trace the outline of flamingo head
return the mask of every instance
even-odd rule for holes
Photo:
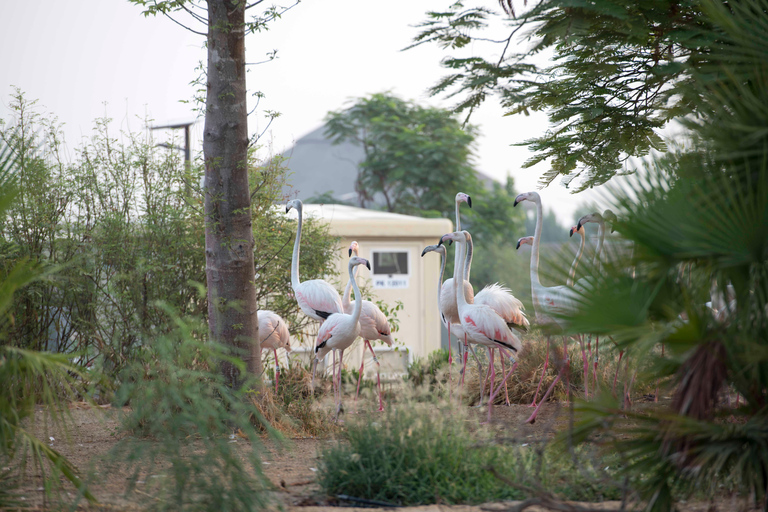
[[[461,192],[460,192],[456,194],[455,201],[457,204],[461,202],[466,202],[470,208],[472,207],[471,198],[468,194]]]
[[[444,246],[440,244],[435,244],[437,245],[430,245],[424,248],[424,249],[421,255],[423,257],[426,253],[431,252],[437,252],[443,255],[443,257],[445,256],[446,252],[446,250]]]
[[[354,252],[355,256],[359,254],[359,246],[358,242],[354,241],[350,243],[348,254],[350,258]]]
[[[354,267],[360,265],[365,265],[370,271],[371,269],[370,263],[367,259],[356,256],[352,256],[349,261],[349,266],[350,270]]]
[[[611,233],[615,233],[615,224],[618,220],[616,215],[610,209],[606,209],[603,213],[602,216],[604,220],[604,221],[612,223],[611,224]]]
[[[523,201],[530,201],[535,202],[540,201],[540,195],[534,191],[522,193],[516,196],[513,206],[517,207],[517,204]]]
[[[293,199],[295,200],[291,200],[286,203],[286,213],[287,213],[293,208],[297,209],[299,211],[303,210],[302,209],[303,204],[300,199]]]
[[[527,237],[522,237],[518,239],[516,247],[516,250],[520,248],[523,245],[533,245],[533,241],[534,237],[532,236],[525,236]]]
[[[579,220],[577,224],[577,229],[581,229],[584,224],[591,222],[598,223],[602,223],[603,219],[602,215],[598,212],[594,212],[589,214],[582,216]]]
[[[465,235],[466,232],[452,232],[442,236],[438,245],[441,245],[447,242],[463,242],[466,240]]]
[[[571,227],[569,236],[572,237],[574,233],[577,233],[583,236],[585,236],[585,231],[583,226],[575,226]]]

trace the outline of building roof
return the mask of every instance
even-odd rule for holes
[[[332,235],[344,237],[391,237],[395,238],[432,237],[437,238],[453,230],[453,224],[449,219],[441,218],[425,218],[400,214],[360,208],[337,204],[303,204],[304,216],[322,219],[328,223]],[[295,210],[291,210],[289,216],[295,219],[297,214]]]

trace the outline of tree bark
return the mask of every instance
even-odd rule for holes
[[[205,210],[206,272],[208,291],[209,326],[212,337],[220,343],[238,349],[250,373],[261,375],[260,345],[258,336],[257,301],[254,279],[254,245],[251,221],[251,209],[248,179],[248,140],[245,69],[245,3],[241,0],[208,0],[208,56],[206,109],[203,145],[205,165]],[[238,385],[242,380],[237,371],[231,364],[225,364],[222,370],[231,385]]]

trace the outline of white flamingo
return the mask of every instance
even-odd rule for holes
[[[259,332],[260,346],[262,350],[267,349],[273,351],[275,360],[275,392],[277,392],[280,372],[279,360],[276,350],[283,347],[287,352],[291,352],[289,328],[283,319],[277,314],[269,310],[259,310],[257,314],[259,323]]]
[[[379,397],[379,412],[384,411],[380,380],[380,365],[369,340],[380,340],[391,347],[394,342],[387,318],[377,305],[367,300],[363,300],[359,322],[361,335],[364,341],[355,400],[358,396],[365,363],[365,350],[369,349],[377,366],[377,386]],[[346,314],[351,314],[353,310],[353,305],[350,300],[352,284],[351,279],[347,284],[342,299],[342,306]],[[350,257],[359,255],[359,243],[353,240],[348,251]],[[355,276],[359,269],[355,268]]]
[[[473,341],[486,347],[499,349],[502,354],[506,353],[514,362],[514,357],[522,348],[522,344],[516,334],[511,331],[506,321],[489,306],[485,304],[469,304],[460,287],[456,287],[456,293],[460,322],[464,330],[465,335]],[[460,245],[463,251],[469,251],[468,240],[471,240],[471,235],[466,231],[445,234],[440,240],[441,244],[450,240]],[[493,362],[493,351],[490,355],[491,386],[489,401],[488,421],[490,421],[492,413],[493,399],[500,389],[501,383],[495,392],[493,386],[495,379],[495,370]],[[506,382],[517,366],[516,360],[509,373],[505,374],[502,384]],[[460,275],[463,276],[468,258],[464,258]]]
[[[355,295],[355,303],[351,314],[341,313],[331,315],[320,327],[315,348],[315,363],[324,358],[328,351],[333,350],[334,357],[333,366],[333,380],[335,397],[337,401],[336,419],[342,410],[342,391],[340,386],[343,357],[344,350],[351,346],[355,339],[360,336],[361,328],[359,323],[363,302],[361,294],[355,279],[353,269],[358,265],[365,265],[370,271],[370,264],[368,260],[355,256],[351,256],[348,267],[349,275]],[[338,374],[338,380],[336,369],[336,351],[340,351]]]
[[[497,282],[486,286],[474,298],[474,304],[489,306],[505,321],[510,329],[514,328],[525,332],[530,324],[524,312],[524,307],[521,301],[514,296],[509,289]],[[466,252],[464,260],[464,272],[466,283],[469,283],[469,278],[473,255],[473,241],[470,235],[467,239],[466,246],[462,250]],[[465,349],[462,374],[462,381],[466,370],[467,356]],[[507,386],[505,380],[505,399],[506,405],[510,405]],[[500,352],[502,367],[504,372],[504,354]],[[484,379],[481,389],[481,403],[485,384]],[[493,348],[489,347],[489,361],[491,358],[491,352]],[[488,372],[490,373],[490,366]]]
[[[534,307],[536,322],[541,325],[548,325],[563,328],[565,323],[563,316],[573,311],[575,307],[572,288],[567,286],[546,287],[542,285],[539,276],[539,258],[541,235],[543,223],[543,210],[540,196],[536,191],[519,194],[515,199],[514,206],[523,201],[530,201],[535,204],[537,213],[535,231],[533,236],[530,269],[532,302]],[[538,405],[526,422],[534,422],[540,407],[546,400],[568,365],[567,344],[563,337],[564,353],[564,363],[555,380],[547,391]],[[538,387],[532,405],[534,406],[538,391]],[[546,371],[546,361],[545,368],[542,374],[542,380]],[[549,347],[550,339],[548,334],[547,341]],[[522,241],[518,240],[518,249]]]
[[[332,285],[321,279],[316,279],[300,282],[299,275],[300,243],[303,218],[303,203],[298,199],[286,202],[286,214],[292,207],[298,211],[298,223],[292,258],[291,275],[292,286],[298,304],[303,312],[308,316],[323,323],[331,314],[343,313],[343,306],[338,292]]]
[[[439,297],[439,305],[441,314],[447,322],[448,337],[449,343],[449,390],[450,390],[452,359],[452,342],[451,338],[452,330],[452,326],[460,325],[454,283],[460,280],[459,268],[463,259],[463,254],[460,247],[457,246],[455,251],[454,268],[453,277],[446,280],[442,285]],[[460,204],[465,201],[471,209],[471,197],[463,192],[458,192],[455,197],[455,227],[456,231],[461,231]],[[465,296],[470,303],[474,299],[474,293],[471,285],[469,282],[469,275],[464,276],[464,288]],[[467,340],[463,331],[454,333],[459,338],[463,337],[466,345]]]

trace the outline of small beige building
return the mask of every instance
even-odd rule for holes
[[[440,237],[454,228],[449,219],[430,219],[334,204],[304,204],[304,217],[321,219],[328,223],[331,234],[339,237],[338,282],[345,286],[348,280],[348,249],[352,241],[359,242],[360,256],[371,261],[371,272],[364,268],[358,271],[358,284],[364,284],[373,296],[364,295],[364,299],[385,301],[392,309],[399,300],[404,306],[397,314],[400,329],[393,334],[397,342],[393,351],[380,342],[373,345],[381,364],[382,377],[392,377],[403,372],[414,356],[424,357],[441,346],[441,324],[438,311],[437,279],[440,266],[440,257],[433,253],[420,257],[425,246],[438,243]],[[359,368],[363,344],[359,339],[345,354],[345,368]],[[294,347],[295,356],[310,359],[311,347]],[[372,358],[366,353],[366,376],[373,377]]]

